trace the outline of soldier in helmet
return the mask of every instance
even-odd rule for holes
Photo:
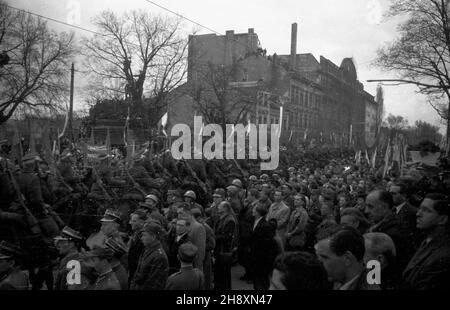
[[[159,212],[158,203],[159,205],[159,200],[157,196],[153,194],[150,194],[145,197],[145,202],[141,203],[139,203],[139,207],[141,210],[146,212],[148,218],[159,222],[159,223],[165,230],[167,227],[167,221],[165,217]]]
[[[199,208],[202,212],[203,215],[204,213],[204,207],[197,203],[196,202],[197,197],[194,191],[190,190],[189,190],[185,192],[184,196],[184,200],[191,208]]]

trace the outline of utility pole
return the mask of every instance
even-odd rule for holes
[[[70,92],[70,101],[69,120],[69,138],[72,143],[73,141],[73,105],[74,85],[74,63],[72,63],[71,69],[71,73]]]

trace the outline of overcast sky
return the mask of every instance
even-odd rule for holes
[[[298,53],[311,53],[319,60],[320,54],[339,65],[344,57],[353,57],[357,67],[358,78],[364,85],[366,90],[375,96],[376,84],[365,82],[369,79],[392,78],[393,76],[372,67],[370,63],[375,58],[377,48],[397,37],[396,29],[397,21],[385,21],[382,16],[388,7],[389,0],[269,0],[154,0],[154,2],[218,32],[224,34],[226,30],[235,30],[235,33],[247,32],[248,28],[254,28],[263,48],[267,49],[268,54],[290,54],[291,23],[298,22]],[[77,24],[81,27],[96,30],[91,21],[93,17],[103,10],[110,9],[118,13],[136,9],[143,9],[158,14],[170,15],[172,14],[144,0],[6,0],[10,5],[62,21]],[[384,87],[386,112],[407,117],[411,125],[417,120],[424,120],[436,125],[441,124],[438,115],[426,102],[426,97],[416,94],[414,86]],[[89,33],[49,21],[48,26],[63,31],[74,31],[78,37],[91,35]],[[196,28],[200,34],[212,32],[185,21],[186,35]],[[75,95],[75,108],[82,107],[82,97]],[[73,12],[78,6],[80,9],[79,22]],[[82,85],[79,78],[76,85],[78,91]]]

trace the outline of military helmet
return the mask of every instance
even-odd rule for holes
[[[188,190],[184,195],[184,197],[189,197],[195,200],[196,199],[196,195],[194,191],[190,190]]]

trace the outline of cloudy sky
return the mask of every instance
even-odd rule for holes
[[[394,77],[371,66],[371,62],[375,58],[377,49],[396,37],[396,20],[387,21],[382,17],[389,5],[389,0],[263,0],[154,0],[152,2],[185,16],[215,31],[224,34],[226,30],[235,30],[235,33],[247,32],[248,28],[254,28],[263,48],[267,49],[268,54],[289,54],[291,23],[298,22],[298,53],[312,53],[318,60],[321,54],[339,65],[344,57],[353,57],[357,65],[358,77],[370,94],[375,94],[376,84],[365,82],[370,79],[390,78]],[[171,13],[145,0],[6,0],[10,5],[52,18],[78,25],[84,28],[96,30],[91,21],[93,17],[103,10],[110,9],[118,13],[140,8],[158,14],[171,15]],[[424,120],[436,125],[441,123],[436,113],[426,102],[425,96],[417,95],[413,86],[384,87],[385,95],[385,108],[387,112],[407,117],[411,125],[417,120]],[[49,21],[49,26],[62,31],[74,31],[78,37],[91,35],[90,33]],[[184,21],[186,35],[196,29],[200,34],[212,32],[188,21]],[[82,97],[77,95],[75,107],[82,107]],[[81,89],[82,83],[79,78],[76,82],[77,89]]]

